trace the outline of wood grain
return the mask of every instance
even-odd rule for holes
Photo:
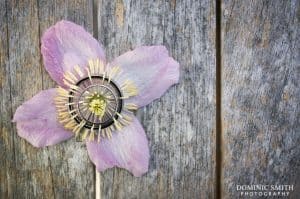
[[[94,168],[88,158],[84,143],[77,143],[74,139],[59,145],[42,149],[36,149],[24,140],[17,136],[15,125],[10,122],[17,107],[43,89],[54,87],[55,83],[50,78],[43,66],[40,51],[40,38],[45,29],[52,25],[61,19],[68,19],[82,25],[92,32],[92,1],[82,1],[78,0],[69,2],[61,1],[1,1],[1,114],[1,170],[0,174],[1,184],[1,193],[0,198],[94,198]]]
[[[221,42],[221,79],[216,80],[215,22],[216,18],[214,1],[204,0],[167,0],[163,1],[121,0],[80,0],[56,1],[38,0],[16,1],[2,0],[0,4],[0,116],[0,198],[95,198],[95,173],[94,166],[89,160],[84,143],[78,143],[73,139],[56,146],[37,149],[18,137],[15,126],[11,121],[13,115],[17,107],[43,89],[56,86],[44,69],[40,52],[40,39],[43,32],[49,27],[61,19],[71,20],[85,27],[89,32],[94,33],[105,47],[108,60],[140,45],[150,45],[163,44],[169,49],[171,55],[180,62],[181,68],[180,84],[173,87],[160,99],[141,109],[137,114],[145,129],[149,140],[151,157],[149,172],[141,178],[136,178],[124,170],[115,168],[101,173],[101,198],[216,198],[215,185],[217,181],[215,174],[216,142],[216,81],[221,81],[222,145],[222,176],[221,180],[222,198],[238,198],[236,184],[293,184],[295,190],[289,198],[299,198],[300,192],[300,166],[299,101],[300,97],[299,18],[300,2],[296,0],[252,1],[242,1],[226,0],[222,1]]]
[[[126,171],[119,169],[111,169],[101,174],[102,186],[102,198],[214,198],[215,194],[215,109],[215,51],[214,47],[215,33],[215,2],[207,1],[124,1],[120,0],[110,1],[99,1],[99,8],[98,17],[99,39],[104,45],[106,49],[106,54],[109,60],[139,45],[152,45],[163,44],[169,49],[170,53],[181,65],[181,72],[180,83],[171,89],[160,99],[155,101],[137,113],[144,127],[150,142],[150,151],[151,155],[149,172],[141,178],[136,178]]]
[[[293,0],[282,1],[278,0],[270,1],[231,1],[225,0],[223,4],[222,23],[222,83],[223,149],[223,198],[237,198],[236,185],[251,184],[293,184],[295,189],[290,198],[299,198],[300,158],[300,127],[299,120],[300,106],[299,99],[300,95],[299,50],[300,46],[299,17],[299,1]]]
[[[6,3],[5,1],[0,1],[0,63],[0,94],[1,98],[0,103],[0,139],[0,183],[0,198],[4,198],[10,194],[11,196],[12,188],[8,185],[12,182],[9,178],[12,173],[11,169],[14,165],[13,159],[14,157],[14,149],[12,137],[12,124],[10,123],[12,112],[11,104],[10,85],[10,69],[8,64],[9,60],[9,48],[7,40],[8,40],[7,14]]]
[[[45,29],[61,19],[67,19],[82,25],[91,32],[96,32],[92,25],[97,25],[99,29],[99,37],[106,47],[109,60],[136,46],[143,45],[165,44],[170,51],[171,55],[181,63],[181,83],[169,90],[163,98],[154,102],[146,108],[142,109],[138,114],[147,132],[150,141],[151,155],[150,171],[144,178],[135,178],[125,170],[113,169],[102,174],[102,198],[153,198],[214,197],[215,121],[215,90],[214,83],[215,79],[214,44],[214,5],[206,1],[199,3],[191,1],[152,2],[152,3],[122,1],[110,2],[96,2],[99,24],[95,23],[93,1],[45,1],[1,1],[1,43],[1,119],[1,198],[94,198],[94,168],[88,159],[84,144],[75,142],[71,140],[63,144],[43,149],[36,149],[16,135],[15,125],[10,122],[17,107],[43,89],[54,87],[54,83],[44,69],[40,52],[40,38]],[[191,12],[188,16],[185,12]]]

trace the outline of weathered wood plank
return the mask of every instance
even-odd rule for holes
[[[65,143],[57,145],[53,147],[48,147],[49,161],[51,163],[52,171],[52,177],[54,194],[55,198],[94,198],[95,193],[94,192],[95,179],[94,174],[94,166],[90,161],[87,152],[86,147],[84,142],[76,142],[74,138]],[[50,1],[44,0],[39,2],[39,14],[40,36],[48,28],[59,20],[64,19],[72,21],[83,26],[91,33],[93,32],[93,4],[92,0],[87,1],[83,0],[67,1]],[[43,68],[43,84],[44,88],[50,88],[56,85],[54,81],[50,77],[47,72]]]
[[[7,15],[6,2],[1,0],[0,5],[0,66],[0,94],[1,98],[0,103],[0,158],[0,191],[0,198],[5,198],[9,195],[11,195],[12,190],[8,187],[11,182],[8,175],[10,173],[10,168],[14,165],[12,161],[7,160],[13,160],[14,155],[13,150],[13,142],[11,138],[11,132],[12,126],[10,122],[11,118],[11,108],[10,83],[10,71],[8,63],[9,57],[8,51],[9,45],[8,47],[7,20]]]
[[[37,6],[35,2],[25,2],[7,1],[7,26],[8,30],[7,35],[9,62],[8,60],[9,73],[6,75],[10,76],[9,83],[10,95],[11,97],[7,103],[11,103],[12,108],[11,112],[7,115],[7,123],[12,126],[8,130],[7,139],[12,146],[8,146],[8,148],[12,147],[12,151],[7,151],[4,161],[9,162],[6,177],[8,181],[8,198],[40,197],[42,198],[52,194],[50,174],[50,171],[47,166],[47,155],[41,150],[36,150],[17,136],[15,125],[10,122],[14,112],[19,104],[34,95],[37,91],[42,89],[42,80],[40,74],[41,70],[39,58],[39,37],[38,28],[31,26],[38,24],[37,10]]]
[[[163,44],[169,49],[171,54],[181,65],[181,71],[180,84],[172,88],[160,99],[152,103],[137,113],[147,133],[150,143],[151,158],[149,172],[141,178],[136,178],[124,170],[118,169],[111,169],[101,174],[102,198],[211,198],[215,196],[214,190],[215,176],[215,80],[215,52],[214,48],[215,32],[215,6],[213,1],[124,1],[120,0],[110,1],[100,0],[98,4],[99,9],[98,16],[99,39],[106,48],[106,53],[109,60],[139,45],[150,45]]]
[[[300,106],[299,52],[300,48],[299,6],[300,2],[296,0],[278,1],[229,1],[225,0],[223,4],[222,13],[223,18],[222,23],[222,82],[223,148],[223,198],[237,198],[236,185],[251,184],[293,184],[295,190],[290,198],[299,198],[300,192],[299,180],[300,176],[300,166],[299,162],[300,150],[299,118]]]
[[[1,150],[1,193],[1,198],[94,198],[94,167],[89,161],[84,143],[78,143],[73,139],[61,145],[39,149],[34,148],[24,140],[18,137],[16,131],[15,126],[10,121],[17,107],[26,100],[30,98],[40,90],[53,87],[56,84],[51,80],[43,67],[40,51],[40,38],[45,29],[60,19],[68,19],[84,26],[92,32],[92,1],[77,0],[68,2],[62,1],[1,1],[1,92],[2,96],[1,107]]]

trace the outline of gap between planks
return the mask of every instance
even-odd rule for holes
[[[216,157],[215,173],[216,177],[215,183],[216,198],[218,199],[222,198],[222,115],[221,106],[222,102],[221,100],[222,90],[221,92],[222,87],[221,78],[222,78],[221,73],[222,68],[221,63],[222,63],[221,58],[222,60],[221,53],[221,44],[222,40],[221,35],[221,14],[222,10],[221,5],[221,0],[217,0],[215,1],[216,25],[215,43],[216,59],[216,141],[216,151],[215,149]]]

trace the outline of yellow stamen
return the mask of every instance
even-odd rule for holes
[[[84,76],[83,72],[82,72],[80,67],[79,67],[77,64],[74,68],[77,74],[81,77],[83,77]]]
[[[117,76],[120,72],[121,71],[120,67],[114,66],[116,67],[114,67],[109,71],[108,78],[108,84],[111,80],[112,79],[116,77],[114,76]]]
[[[127,103],[126,105],[125,103],[125,107],[126,109],[136,111],[138,108],[139,107],[135,104],[131,103]]]
[[[65,72],[64,76],[67,77],[71,78],[73,81],[73,82],[77,82],[78,80],[78,78],[72,73],[68,71],[66,72]]]
[[[114,118],[113,117],[114,125],[119,132],[122,128],[122,125]]]
[[[89,79],[91,83],[92,85],[93,83],[90,70],[88,66],[86,69],[86,70],[88,74]]]
[[[73,75],[72,77],[69,73],[64,73],[64,79],[68,80],[69,82],[74,84],[74,82],[75,84],[77,80],[75,76],[73,79]]]
[[[129,97],[134,96],[138,94],[138,90],[134,83],[133,82],[129,80],[125,80],[125,82],[121,85],[121,89],[124,93],[124,97]]]
[[[106,136],[110,139],[111,139],[112,135],[111,129],[109,127],[105,129],[107,130],[104,132],[106,132]]]
[[[83,132],[82,140],[85,140],[87,138],[89,131],[88,129],[85,129],[84,134]]]
[[[89,137],[89,141],[94,141],[95,134],[94,131],[94,123],[91,128],[90,136]]]
[[[94,68],[94,61],[92,60],[90,60],[88,61],[91,74],[92,75],[95,73]]]

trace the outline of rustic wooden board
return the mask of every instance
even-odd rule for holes
[[[111,1],[100,0],[98,5],[99,9],[98,16],[98,37],[105,47],[107,56],[109,60],[139,45],[150,45],[163,44],[169,49],[170,53],[181,65],[181,71],[180,84],[172,88],[160,99],[152,103],[137,113],[147,133],[150,143],[150,149],[151,155],[149,172],[141,178],[136,178],[126,171],[119,169],[113,169],[101,174],[101,180],[102,198],[214,198],[215,194],[215,91],[215,6],[213,1],[126,1],[119,0]]]
[[[143,178],[135,178],[125,170],[111,169],[101,174],[102,198],[212,198],[216,196],[215,184],[218,183],[215,174],[216,144],[215,119],[216,105],[215,20],[215,1],[177,0],[163,1],[95,0],[49,1],[45,0],[33,1],[7,1],[0,1],[0,116],[0,198],[93,198],[95,194],[95,170],[88,158],[84,143],[78,143],[73,139],[57,146],[40,149],[35,148],[17,136],[15,125],[11,123],[12,116],[18,106],[41,90],[56,86],[43,67],[40,51],[40,38],[45,29],[61,19],[67,19],[80,24],[96,34],[105,47],[109,60],[139,45],[148,45],[161,44],[166,45],[173,57],[181,63],[181,71],[180,84],[172,88],[162,97],[139,111],[138,115],[147,133],[150,143],[151,159],[149,172]],[[300,94],[299,81],[299,13],[300,3],[296,0],[278,1],[233,1],[225,0],[222,4],[222,43],[221,47],[222,89],[222,176],[221,181],[223,198],[237,198],[236,184],[294,184],[294,190],[290,198],[297,198],[300,194],[300,172],[299,98]]]
[[[9,176],[12,173],[10,169],[14,165],[13,161],[8,161],[13,159],[14,155],[13,143],[11,133],[12,135],[12,126],[10,122],[11,118],[12,110],[10,100],[11,102],[10,89],[10,69],[8,65],[9,59],[8,48],[9,48],[7,40],[8,40],[7,20],[7,16],[6,1],[0,1],[0,63],[0,115],[1,113],[0,120],[0,169],[0,198],[5,198],[11,191],[11,187],[9,188],[10,181]]]
[[[91,32],[99,33],[99,38],[107,49],[107,55],[110,60],[115,57],[135,46],[144,45],[165,44],[172,55],[182,64],[180,84],[170,90],[164,97],[138,112],[139,117],[148,133],[151,151],[151,161],[149,174],[142,178],[135,178],[125,170],[113,169],[102,174],[102,196],[116,198],[164,198],[168,197],[179,198],[214,197],[215,178],[214,174],[215,162],[215,57],[214,43],[215,31],[215,4],[208,1],[198,2],[190,1],[153,2],[149,3],[121,1],[111,2],[107,1],[95,3],[91,1],[29,1],[23,2],[6,0],[0,2],[1,16],[0,36],[1,90],[1,123],[0,162],[1,198],[94,198],[94,168],[88,159],[84,144],[71,140],[60,145],[43,149],[36,149],[22,139],[17,136],[15,125],[10,122],[16,109],[21,103],[35,95],[40,90],[54,87],[55,83],[50,79],[43,67],[40,51],[40,38],[45,29],[61,19],[68,19],[84,26]],[[95,21],[95,9],[98,14],[98,25]],[[93,25],[99,26],[99,31],[95,29]]]
[[[1,49],[1,129],[1,140],[0,144],[1,152],[0,170],[1,192],[0,198],[94,198],[94,168],[88,158],[84,143],[78,143],[73,139],[63,144],[42,149],[36,149],[21,138],[17,136],[15,125],[10,122],[15,111],[19,105],[33,96],[42,89],[52,88],[56,85],[49,77],[43,66],[40,51],[40,38],[45,29],[52,25],[61,19],[68,19],[82,25],[92,32],[93,28],[92,1],[88,1],[80,0],[67,2],[63,1],[7,1],[0,2],[1,16]]]
[[[300,93],[299,52],[300,44],[299,40],[300,36],[299,17],[300,2],[295,0],[279,1],[227,1],[223,1],[222,18],[222,89],[223,163],[223,198],[237,198],[236,185],[251,184],[294,184],[294,191],[291,198],[299,198],[300,193],[299,189],[300,167],[299,159],[300,155],[299,112]]]

